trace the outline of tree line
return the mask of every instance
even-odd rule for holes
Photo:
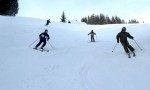
[[[93,15],[86,17],[85,17],[81,19],[81,22],[84,22],[88,24],[92,24],[96,25],[97,24],[101,25],[106,24],[120,24],[131,23],[129,24],[134,23],[139,23],[136,19],[132,19],[128,21],[130,22],[125,22],[125,20],[120,18],[121,17],[116,16],[112,16],[111,18],[108,16],[101,13],[98,15],[91,14]]]
[[[140,22],[135,19],[131,19],[131,21],[130,19],[128,23],[130,24],[134,23],[138,23]]]

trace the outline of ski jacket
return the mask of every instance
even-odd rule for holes
[[[127,37],[131,39],[133,39],[133,35],[132,37],[128,32],[119,32],[116,37],[118,44],[119,42],[119,38],[120,40],[120,42],[123,43],[127,41]]]
[[[47,33],[44,32],[39,35],[40,40],[45,41],[47,40],[48,41],[50,37],[49,36]]]
[[[50,22],[50,20],[47,20],[47,24],[51,23]]]
[[[92,34],[90,35],[93,36],[97,34],[91,31],[88,35]]]

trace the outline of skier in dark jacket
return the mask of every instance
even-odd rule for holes
[[[95,42],[94,35],[96,35],[96,34],[92,29],[91,32],[87,35],[91,35],[91,42]]]
[[[123,46],[125,51],[130,56],[130,52],[129,51],[130,50],[135,55],[135,52],[134,51],[136,50],[130,45],[129,42],[127,41],[127,37],[131,39],[134,39],[134,37],[129,34],[128,32],[126,32],[126,28],[124,27],[122,29],[121,32],[118,33],[116,37],[117,41],[119,43],[119,39],[120,39],[120,41],[123,47]],[[128,50],[128,49],[130,49]]]
[[[48,26],[50,22],[50,20],[49,18],[46,22],[46,25],[44,26]]]
[[[39,44],[42,44],[43,42],[43,44],[41,48],[42,50],[43,48],[46,44],[46,40],[47,42],[50,38],[48,34],[48,30],[46,29],[44,32],[39,35],[40,40],[38,44],[36,45],[34,49],[35,49],[39,48],[37,47],[41,45]]]

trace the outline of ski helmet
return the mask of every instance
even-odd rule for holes
[[[48,32],[47,28],[46,30],[45,28],[45,32]]]
[[[122,32],[125,32],[126,31],[126,27],[122,27]]]

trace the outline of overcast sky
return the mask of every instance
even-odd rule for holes
[[[128,20],[131,19],[136,19],[141,22],[150,22],[150,4],[149,6],[150,0],[19,0],[19,9],[18,16],[22,16],[39,18],[44,19],[51,19],[51,21],[60,21],[61,15],[64,10],[67,20],[76,20],[80,21],[83,17],[93,14],[99,14],[101,13],[105,15],[108,15],[109,17],[114,16],[116,15],[122,19]]]

